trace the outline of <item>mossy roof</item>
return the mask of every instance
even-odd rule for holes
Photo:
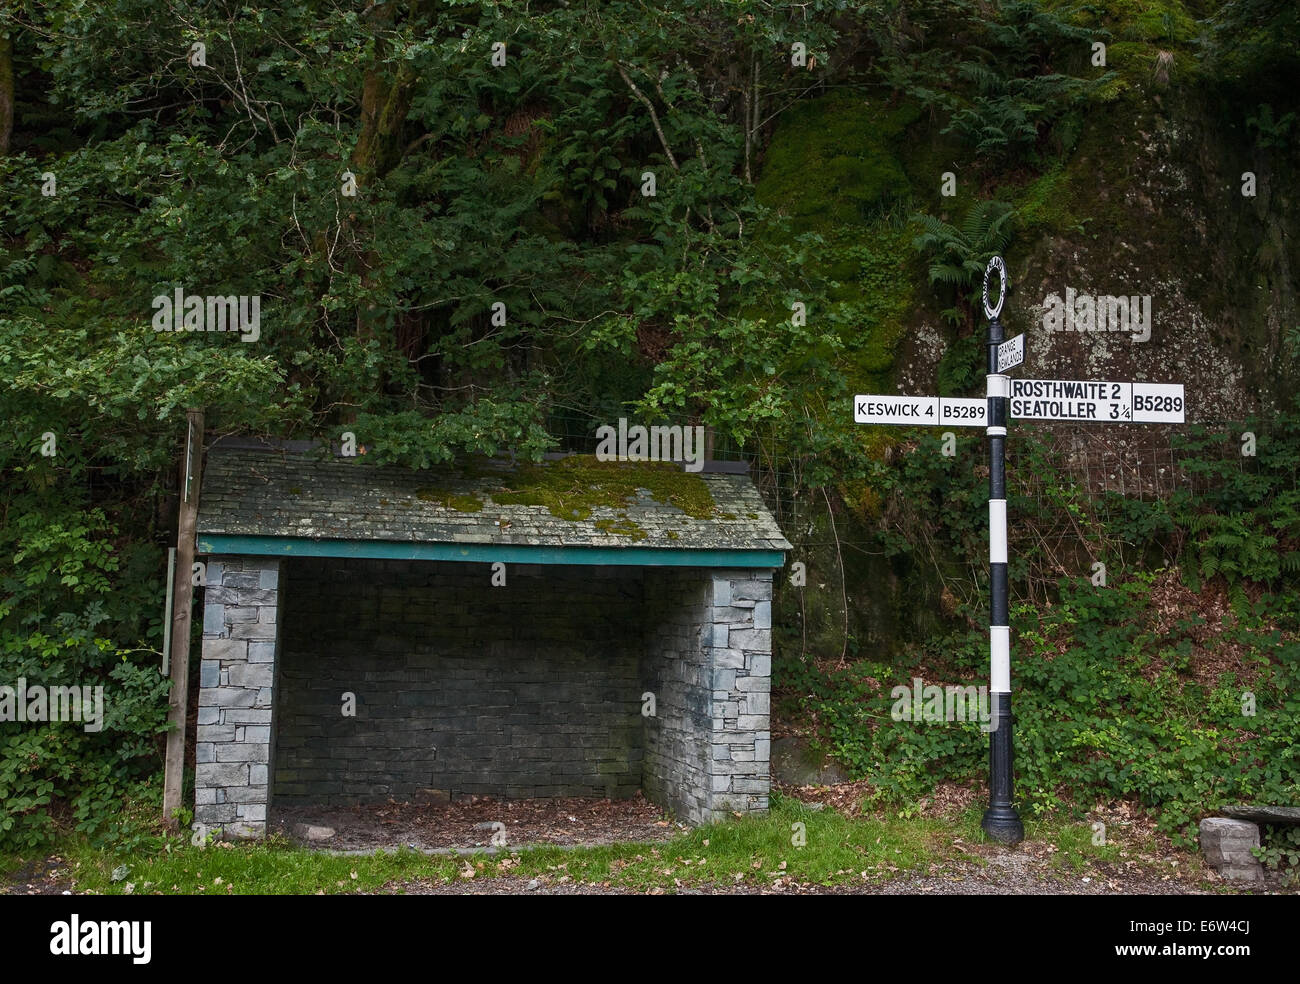
[[[219,446],[210,450],[203,478],[198,521],[198,535],[258,536],[315,539],[555,547],[646,547],[677,551],[710,549],[789,550],[790,546],[746,475],[686,472],[678,465],[645,462],[615,463],[578,455],[537,464],[512,465],[494,460],[424,472],[370,464],[362,457],[325,459],[297,452]]]

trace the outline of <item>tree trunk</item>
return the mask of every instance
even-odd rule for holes
[[[361,99],[361,130],[351,158],[351,167],[356,177],[358,189],[385,175],[399,163],[403,154],[402,129],[413,98],[417,74],[406,62],[390,72],[387,65],[388,46],[380,33],[395,20],[394,3],[385,3],[376,8],[369,18],[376,28],[375,59],[365,74]],[[373,337],[374,304],[363,304],[356,312],[356,335],[363,340]],[[367,250],[357,257],[360,281],[363,294],[371,285],[370,272],[380,260],[375,251]],[[417,13],[423,5],[422,0],[415,0],[410,6],[410,14]],[[369,236],[361,235],[358,239],[367,240]]]

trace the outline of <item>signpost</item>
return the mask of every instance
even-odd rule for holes
[[[983,307],[988,320],[986,400],[939,397],[854,396],[856,423],[877,424],[984,426],[990,442],[989,522],[990,536],[990,685],[992,729],[990,736],[990,803],[981,826],[990,839],[1012,845],[1024,839],[1023,825],[1014,805],[1010,661],[1005,447],[1008,419],[1112,423],[1184,423],[1186,402],[1182,384],[1067,380],[1011,379],[1003,373],[1025,361],[1024,334],[1005,341],[999,317],[1008,286],[1005,263],[996,255],[986,267],[982,292]],[[996,271],[998,283],[997,304],[990,302],[990,279]]]

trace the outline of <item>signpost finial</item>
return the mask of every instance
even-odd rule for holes
[[[1000,313],[1007,293],[1008,285],[1007,275],[1004,261],[1000,255],[996,255],[989,261],[984,274],[982,292],[983,307],[987,318],[991,321],[996,319]],[[990,305],[990,278],[995,269],[998,274],[998,293],[996,306]]]

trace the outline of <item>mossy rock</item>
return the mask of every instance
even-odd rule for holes
[[[910,197],[911,189],[902,167],[890,144],[920,113],[918,106],[909,103],[891,110],[865,101],[860,95],[838,93],[801,103],[798,112],[785,115],[773,136],[755,192],[758,201],[792,218],[796,231],[824,231],[851,216],[862,219],[889,202]]]

